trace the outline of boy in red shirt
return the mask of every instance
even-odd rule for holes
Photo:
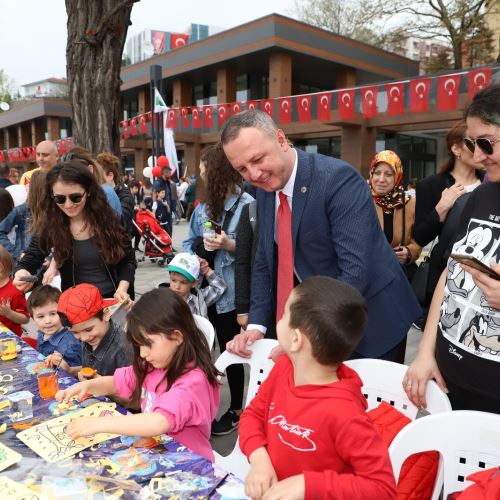
[[[366,414],[366,401],[361,391],[362,382],[355,371],[342,364],[348,358],[362,338],[367,318],[367,309],[365,301],[358,291],[349,285],[327,277],[313,277],[305,280],[291,293],[286,305],[284,315],[277,325],[278,340],[285,353],[278,360],[256,396],[242,414],[239,424],[239,437],[241,449],[249,460],[251,467],[245,481],[245,493],[253,499],[364,499],[396,499],[395,484],[387,448]]]

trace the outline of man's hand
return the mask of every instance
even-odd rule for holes
[[[237,317],[237,322],[242,329],[245,331],[248,325],[248,321],[249,315],[247,314],[238,314]]]
[[[263,500],[302,500],[305,496],[305,483],[304,474],[295,475],[274,484],[263,496]]]
[[[266,449],[263,447],[255,450],[250,456],[251,467],[245,479],[245,493],[254,500],[263,498],[263,496],[277,481],[277,477],[271,461]]]
[[[489,305],[496,309],[500,309],[500,281],[494,279],[490,277],[485,273],[461,263],[461,267],[472,276],[474,282],[482,291]],[[500,265],[492,263],[488,266],[490,267],[500,275]]]
[[[226,349],[230,352],[241,356],[247,358],[251,357],[252,352],[247,348],[250,346],[257,340],[264,338],[264,334],[258,330],[254,329],[252,330],[245,331],[237,335],[230,341],[226,345]]]

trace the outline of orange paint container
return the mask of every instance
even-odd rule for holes
[[[37,379],[38,383],[40,397],[43,399],[49,399],[53,398],[59,389],[57,376],[56,372],[46,372],[37,375]]]

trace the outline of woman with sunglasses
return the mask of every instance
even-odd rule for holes
[[[13,284],[25,292],[31,288],[31,283],[21,280],[22,276],[33,274],[40,268],[45,257],[52,253],[59,267],[62,291],[80,283],[90,283],[96,286],[105,298],[113,297],[121,301],[127,299],[129,288],[133,283],[136,265],[134,254],[130,241],[126,236],[113,210],[107,202],[105,194],[90,171],[77,160],[58,163],[48,174],[43,202],[46,216],[33,226],[33,236],[29,246],[18,264]]]
[[[449,249],[450,257],[437,285],[433,296],[425,329],[416,358],[405,375],[403,384],[409,398],[419,407],[426,407],[425,393],[427,381],[433,377],[441,388],[448,392],[453,409],[467,409],[500,413],[500,392],[498,388],[500,377],[500,281],[491,277],[485,272],[460,263],[453,256],[460,255],[474,258],[500,275],[500,209],[500,85],[494,85],[477,93],[465,114],[467,127],[464,143],[473,155],[473,160],[484,167],[489,181],[478,187],[470,196],[462,212],[456,237]]]
[[[414,239],[422,248],[438,237],[438,242],[432,248],[429,263],[429,270],[425,302],[421,304],[425,310],[429,307],[435,287],[446,264],[445,252],[450,242],[450,238],[455,235],[459,216],[459,205],[463,210],[464,202],[456,203],[464,194],[472,191],[479,186],[484,175],[479,164],[474,163],[472,154],[463,142],[466,129],[465,121],[461,121],[447,133],[446,142],[449,157],[441,167],[439,173],[425,178],[416,185],[416,197],[415,220],[412,233]],[[454,216],[448,218],[450,211],[455,205]]]

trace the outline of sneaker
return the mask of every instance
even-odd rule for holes
[[[218,436],[230,434],[232,432],[237,429],[240,417],[234,410],[229,409],[219,420],[212,423],[211,432],[212,435]]]

